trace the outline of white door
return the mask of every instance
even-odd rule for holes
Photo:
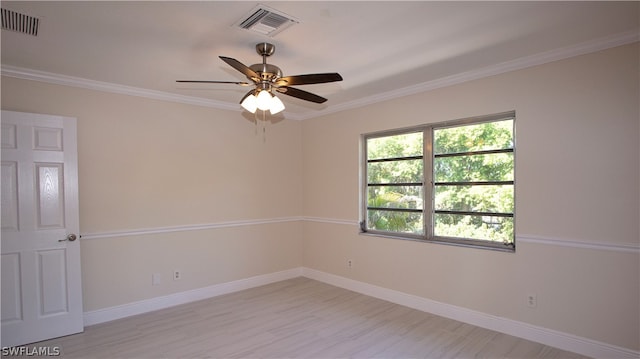
[[[83,331],[83,318],[80,261],[78,194],[77,165],[76,119],[66,117],[1,111],[1,145],[2,149],[1,188],[1,347],[15,346],[71,334]]]

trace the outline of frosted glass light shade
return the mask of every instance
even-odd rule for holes
[[[274,96],[273,96],[271,100],[271,104],[270,111],[272,115],[280,112],[285,109],[285,107],[283,103],[278,97]]]
[[[257,97],[257,108],[263,111],[270,109],[272,101],[272,96],[268,91],[262,90],[264,91],[260,91]]]
[[[252,113],[255,113],[257,109],[257,98],[252,93],[251,95],[245,98],[241,104],[242,107],[248,111]]]

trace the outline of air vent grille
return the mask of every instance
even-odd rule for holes
[[[251,11],[234,25],[238,27],[272,37],[287,28],[295,24],[299,23],[299,21],[290,16],[271,8],[269,8],[263,5],[259,5]]]
[[[1,26],[3,30],[8,30],[30,35],[37,36],[40,22],[39,18],[27,15],[6,9],[2,8],[0,13],[1,19]]]

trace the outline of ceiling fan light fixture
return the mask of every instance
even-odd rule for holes
[[[243,108],[251,113],[255,113],[257,109],[257,97],[252,94],[248,96],[242,101],[241,105]]]
[[[272,115],[282,112],[285,108],[281,100],[274,95],[274,91],[285,95],[320,104],[326,102],[326,98],[314,94],[291,86],[296,85],[318,84],[331,82],[342,81],[342,77],[337,73],[319,73],[290,76],[283,77],[282,72],[279,67],[267,63],[266,59],[274,53],[275,45],[264,42],[256,45],[256,52],[262,56],[262,64],[247,66],[236,59],[224,56],[219,56],[220,59],[247,77],[256,87],[244,95],[240,101],[242,108],[253,114],[259,109],[265,112],[269,110]],[[198,83],[232,83],[249,87],[249,82],[198,80],[177,80],[177,82]]]

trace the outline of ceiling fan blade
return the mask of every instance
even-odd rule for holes
[[[254,71],[250,68],[243,64],[237,60],[229,57],[219,56],[219,58],[226,62],[230,66],[244,74],[248,78],[256,82],[260,82],[260,76]]]
[[[276,88],[276,91],[287,95],[316,103],[323,103],[327,101],[327,99],[309,92],[305,91],[295,88],[284,86]]]
[[[243,86],[246,86],[253,85],[246,82],[228,81],[219,81],[199,80],[176,80],[176,82],[183,83],[204,83],[231,84],[235,84]]]
[[[343,79],[340,74],[336,73],[320,73],[318,74],[308,74],[304,75],[288,76],[280,78],[276,80],[276,84],[280,86],[287,86],[300,85],[311,84],[326,83],[331,82],[342,81]]]

